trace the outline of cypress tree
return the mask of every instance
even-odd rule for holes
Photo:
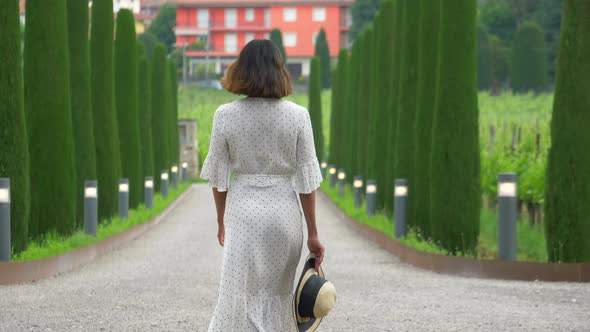
[[[106,219],[116,214],[118,210],[118,183],[122,173],[121,157],[118,126],[114,95],[113,32],[114,25],[113,16],[113,2],[106,0],[93,1],[90,45],[91,53],[91,93],[97,164],[98,195],[100,200],[99,209],[99,219]]]
[[[475,253],[477,244],[481,203],[477,87],[476,1],[458,0],[444,3],[440,8],[441,13],[440,18],[437,84],[431,148],[430,188],[431,192],[430,213],[433,239],[454,255],[458,252]]]
[[[283,61],[286,65],[287,59],[287,55],[283,45],[282,36],[282,31],[277,28],[274,29],[270,31],[270,40],[278,47],[283,59]]]
[[[10,177],[11,187],[11,243],[14,255],[26,249],[29,229],[30,197],[28,140],[23,103],[23,97],[21,63],[21,40],[19,18],[19,0],[10,0],[4,2],[0,9],[0,59],[0,92],[0,144],[0,177]]]
[[[408,179],[409,196],[408,223],[410,227],[416,226],[414,218],[415,202],[413,195],[415,186],[414,151],[416,145],[414,140],[416,127],[415,119],[417,98],[417,85],[418,55],[419,51],[418,38],[415,38],[416,32],[419,31],[420,5],[419,1],[408,1],[404,7],[403,18],[403,41],[400,72],[399,71],[400,81],[398,100],[398,115],[395,145],[395,157],[394,166],[396,178]]]
[[[137,46],[135,40],[135,22],[132,12],[126,9],[121,9],[117,16],[117,24],[115,44],[115,93],[116,107],[118,118],[121,157],[122,177],[129,179],[129,208],[136,208],[144,198],[141,196],[143,184],[141,153],[140,149],[139,118],[137,106],[137,95],[138,91],[137,76]]]
[[[330,127],[329,149],[328,153],[329,157],[328,159],[330,163],[337,165],[342,166],[338,159],[337,152],[338,146],[336,143],[339,137],[338,134],[339,128],[339,122],[342,115],[338,106],[340,100],[336,99],[341,97],[338,88],[338,81],[337,76],[338,66],[335,72],[332,73],[332,78],[335,80],[332,86],[331,97]]]
[[[318,57],[313,57],[311,61],[311,67],[309,89],[309,111],[312,124],[316,153],[319,160],[323,160],[324,156],[324,143],[322,122],[321,85],[321,72],[320,61]]]
[[[590,99],[588,95],[590,88],[590,44],[587,39],[590,34],[590,1],[565,0],[556,75],[556,85],[551,126],[551,146],[549,154],[545,195],[546,211],[545,230],[549,260],[555,262],[590,262],[590,207],[588,203],[590,199],[590,156],[586,150],[590,143],[590,133],[587,129],[587,125],[590,121]]]
[[[138,70],[138,109],[140,124],[140,143],[142,167],[143,176],[155,176],[154,167],[152,129],[151,104],[150,102],[151,98],[150,75],[149,64],[147,59],[147,55],[143,54],[139,59]]]
[[[367,97],[370,91],[370,86],[368,83],[370,79],[370,70],[367,64],[369,64],[371,51],[369,42],[372,34],[372,26],[370,26],[360,35],[359,59],[360,65],[359,80],[360,78],[356,109],[356,126],[358,127],[356,145],[356,150],[354,158],[356,162],[355,173],[367,178],[366,169],[366,150],[368,142],[369,113],[367,105]]]
[[[151,82],[151,104],[152,130],[154,166],[155,177],[154,178],[157,188],[160,188],[160,174],[162,170],[168,169],[168,124],[166,113],[167,100],[166,95],[169,88],[167,84],[168,71],[166,65],[166,46],[160,43],[154,49],[152,57]]]
[[[416,226],[425,239],[430,236],[430,220],[429,216],[430,196],[429,180],[430,162],[430,149],[432,142],[432,121],[434,110],[434,103],[436,87],[436,73],[438,57],[438,32],[441,0],[420,0],[421,9],[419,37],[419,56],[416,118],[415,143],[414,150],[415,154],[414,167],[416,176],[414,190],[412,194],[415,208],[413,217]]]
[[[346,112],[346,104],[345,100],[346,92],[346,86],[348,59],[348,51],[342,48],[338,54],[338,65],[336,68],[336,72],[333,77],[335,82],[332,86],[332,110],[330,114],[330,162],[333,164],[339,165],[339,167],[344,167],[343,156],[344,152],[342,149],[345,137],[343,130],[345,124]]]
[[[375,69],[376,94],[375,99],[375,107],[378,115],[377,122],[375,129],[375,145],[378,149],[378,153],[374,157],[376,161],[375,170],[375,177],[380,187],[377,193],[377,208],[383,208],[386,204],[386,200],[391,200],[392,195],[386,195],[386,190],[388,178],[387,159],[387,145],[390,116],[393,114],[388,106],[388,99],[391,89],[391,83],[392,79],[389,75],[391,72],[393,48],[393,39],[392,37],[394,20],[393,1],[386,1],[382,3],[380,11],[380,26],[376,42],[381,52],[377,52],[377,59]]]
[[[391,63],[390,74],[391,82],[388,88],[388,94],[384,95],[386,99],[389,116],[388,121],[387,141],[386,142],[387,152],[385,153],[387,174],[386,181],[384,185],[385,207],[387,211],[393,211],[393,196],[395,173],[395,147],[397,132],[397,126],[399,98],[400,78],[402,46],[403,44],[403,14],[406,1],[399,1],[395,0],[392,4],[392,8],[394,15],[391,35],[393,46],[391,57]]]
[[[531,22],[523,22],[518,28],[515,34],[514,43],[513,42],[511,83],[512,89],[516,92],[526,92],[530,91],[539,92],[547,87],[548,79],[547,50],[544,38],[544,34],[540,27],[535,23]]]
[[[337,109],[333,108],[332,112],[336,112],[339,116],[336,120],[337,131],[335,139],[330,141],[330,146],[334,145],[334,152],[336,156],[336,160],[334,162],[344,168],[347,173],[350,169],[346,169],[346,154],[347,146],[345,146],[350,132],[347,128],[349,120],[349,106],[347,102],[349,79],[349,52],[345,49],[341,49],[339,53],[337,74],[335,78],[337,83],[337,89],[338,93],[335,100]]]
[[[170,78],[169,76],[170,90],[170,99],[171,111],[170,109],[171,127],[170,137],[171,143],[171,165],[176,164],[178,165],[180,157],[179,135],[178,124],[178,67],[176,61],[170,59],[169,66],[169,70]]]
[[[489,43],[489,36],[486,27],[482,25],[478,25],[478,40],[478,88],[481,90],[487,90],[491,88],[493,83],[493,69],[492,62],[491,49]]]
[[[351,176],[346,177],[351,183],[353,176],[360,175],[356,172],[355,163],[356,144],[358,128],[355,124],[356,118],[356,100],[358,96],[358,75],[359,71],[358,60],[358,51],[360,43],[359,44],[358,38],[352,49],[349,61],[348,81],[345,98],[347,106],[346,109],[345,126],[342,130],[346,132],[345,140],[342,148],[344,152],[344,168]]]
[[[378,150],[377,133],[376,133],[380,115],[376,106],[378,95],[377,82],[375,81],[377,56],[382,52],[374,52],[377,48],[377,37],[381,24],[381,12],[378,12],[373,22],[373,27],[368,32],[368,44],[367,61],[365,65],[368,72],[368,79],[366,83],[368,87],[368,97],[366,100],[367,105],[366,109],[368,114],[367,133],[367,144],[364,151],[366,160],[364,172],[368,179],[376,179],[376,171]],[[377,182],[378,186],[381,183]]]
[[[28,127],[30,158],[30,169],[31,195],[31,205],[30,234],[35,237],[53,229],[59,234],[68,235],[74,230],[76,219],[76,167],[70,93],[67,18],[66,0],[53,1],[26,1],[26,21],[24,58],[25,106]]]
[[[68,26],[69,48],[71,101],[72,119],[75,143],[75,152],[77,176],[76,184],[76,198],[77,202],[76,227],[81,229],[84,219],[84,180],[96,180],[96,150],[91,105],[90,82],[90,60],[88,34],[89,22],[89,15],[88,4],[83,1],[73,0],[67,0],[68,14]]]
[[[327,89],[331,87],[331,72],[330,55],[329,46],[324,28],[321,28],[319,33],[316,38],[315,43],[315,55],[320,59],[321,71],[321,78],[322,88]]]

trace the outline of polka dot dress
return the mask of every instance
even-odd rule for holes
[[[303,215],[298,198],[298,193],[310,193],[319,187],[322,177],[314,146],[312,129],[308,110],[287,100],[259,98],[244,98],[224,105],[215,112],[209,152],[204,162],[201,177],[209,180],[209,186],[228,192],[224,218],[225,238],[218,300],[209,327],[208,332],[298,332],[297,326],[293,317],[292,294],[296,268],[300,258],[303,244]]]

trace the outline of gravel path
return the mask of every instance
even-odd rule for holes
[[[212,197],[206,185],[198,185],[188,198],[162,223],[135,241],[75,271],[34,283],[14,286],[0,286],[0,331],[205,331],[216,300],[222,249],[216,242],[216,225]],[[320,235],[327,249],[324,264],[326,275],[335,285],[338,291],[337,305],[320,326],[321,331],[590,331],[590,285],[561,283],[532,283],[469,279],[436,274],[416,269],[402,263],[376,245],[360,237],[336,218],[333,210],[320,197],[317,210]],[[308,253],[305,246],[303,256]]]

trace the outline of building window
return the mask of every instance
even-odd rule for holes
[[[197,22],[198,28],[208,28],[209,26],[209,10],[207,9],[198,9],[197,16],[198,14]]]
[[[253,22],[255,19],[255,12],[253,8],[247,8],[245,11],[245,21],[249,22]]]
[[[269,8],[265,8],[265,27],[270,27],[271,19],[270,13],[270,9]]]
[[[237,25],[237,12],[235,8],[229,8],[225,9],[225,27],[230,28],[235,28]]]
[[[317,22],[322,22],[326,21],[326,8],[322,7],[314,7],[312,13],[312,21]]]
[[[315,47],[316,43],[316,40],[319,33],[318,32],[314,32],[312,36],[312,43]]]
[[[232,53],[237,52],[237,37],[236,33],[226,33],[225,36],[225,51],[229,53]]]
[[[284,46],[287,47],[296,47],[297,43],[297,34],[294,32],[288,32],[284,34]]]
[[[284,8],[283,13],[283,18],[285,22],[295,22],[297,19],[297,12],[296,8]]]
[[[255,37],[254,33],[246,33],[245,36],[245,44],[246,44],[251,41],[255,39]]]

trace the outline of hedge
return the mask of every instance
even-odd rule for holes
[[[166,46],[160,43],[155,47],[152,58],[151,81],[151,102],[152,130],[154,166],[154,178],[157,189],[160,189],[160,173],[170,167],[167,164],[169,160],[169,156],[168,121],[166,116],[167,108],[167,95],[169,95],[168,74],[168,68],[166,64]]]
[[[309,110],[312,126],[316,153],[319,160],[324,160],[324,142],[322,120],[321,85],[321,70],[320,59],[317,57],[313,57],[311,61],[311,67],[309,89]]]

